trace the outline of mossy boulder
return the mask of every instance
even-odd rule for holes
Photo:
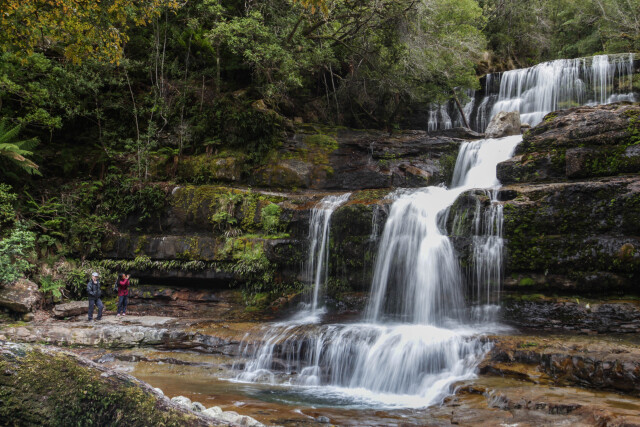
[[[4,341],[0,343],[0,391],[0,418],[11,425],[34,426],[91,425],[147,426],[152,425],[175,426],[208,426],[217,424],[214,420],[198,415],[171,402],[148,385],[128,375],[105,369],[86,359],[56,348],[12,343]]]

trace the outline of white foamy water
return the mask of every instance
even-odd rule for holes
[[[505,72],[501,75],[500,88],[497,101],[492,108],[492,116],[501,111],[518,111],[521,115],[521,121],[533,126],[541,122],[544,116],[550,112],[574,106],[604,104],[620,100],[634,100],[632,90],[633,66],[634,54],[626,55],[601,55],[590,58],[566,59],[542,63],[533,67]],[[614,88],[614,79],[617,79],[618,87]]]
[[[534,126],[540,123],[545,115],[553,111],[584,105],[596,105],[624,101],[635,101],[636,97],[632,84],[634,72],[634,53],[627,54],[605,55],[572,59],[562,59],[541,63],[532,67],[487,75],[484,90],[484,98],[476,104],[474,92],[469,92],[470,100],[464,107],[465,114],[470,124],[471,128],[479,132],[484,132],[491,118],[501,111],[518,111],[521,115],[521,122]],[[447,129],[464,124],[453,102],[440,106],[432,106],[427,119],[428,131]]]
[[[236,380],[289,385],[311,395],[343,400],[347,398],[355,404],[413,407],[422,407],[437,403],[449,394],[453,383],[473,377],[477,365],[490,347],[478,336],[496,328],[485,319],[480,324],[470,314],[464,298],[464,278],[457,258],[443,225],[449,208],[461,193],[472,188],[497,188],[496,164],[510,158],[520,136],[490,139],[465,143],[461,146],[456,164],[453,188],[431,187],[415,190],[400,190],[393,194],[394,201],[382,233],[365,323],[321,325],[304,324],[298,319],[268,326],[260,343],[243,341],[242,350],[247,362]]]

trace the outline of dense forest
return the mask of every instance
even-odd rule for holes
[[[199,182],[198,170],[179,174],[187,156],[245,156],[247,165],[261,164],[282,141],[282,135],[302,123],[396,130],[403,116],[424,104],[464,98],[465,89],[476,89],[483,74],[532,65],[545,60],[640,50],[640,0],[332,0],[197,0],[184,2],[169,0],[113,0],[98,2],[82,0],[26,0],[1,2],[0,114],[0,280],[10,282],[26,274],[36,278],[42,289],[57,296],[65,286],[70,295],[78,293],[85,280],[84,258],[99,257],[102,238],[135,211],[142,221],[153,218],[163,206],[167,182]],[[61,282],[35,264],[53,265],[62,257],[76,259]]]

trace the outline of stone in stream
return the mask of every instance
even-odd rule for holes
[[[188,398],[184,396],[177,396],[172,398],[171,397],[171,401],[178,404],[188,408],[192,408],[192,401]]]
[[[204,405],[199,402],[193,402],[191,406],[191,409],[195,412],[202,412],[207,409],[206,408]]]
[[[222,409],[217,406],[215,406],[202,411],[202,414],[207,416],[216,418],[223,413]]]
[[[519,135],[521,132],[520,112],[507,112],[501,111],[491,120],[485,132],[485,136],[488,138],[499,138],[514,135]]]
[[[263,424],[251,417],[238,414],[237,412],[231,411],[225,411],[220,414],[216,418],[233,424],[237,424],[242,426],[253,427],[260,427],[264,426]]]

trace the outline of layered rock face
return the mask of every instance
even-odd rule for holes
[[[269,155],[263,164],[256,166],[248,163],[244,154],[224,152],[210,156],[186,157],[178,169],[178,178],[188,182],[213,183],[222,182],[235,185],[246,185],[284,190],[299,189],[332,190],[353,190],[395,187],[420,187],[446,181],[452,170],[460,141],[459,135],[433,137],[422,131],[399,131],[392,134],[371,130],[363,131],[340,128],[325,128],[318,126],[307,125],[298,128],[295,133],[286,139],[281,147]]]
[[[631,173],[638,173],[640,169],[640,147],[637,143],[640,129],[639,115],[640,110],[637,104],[622,103],[593,107],[579,107],[548,114],[542,123],[524,134],[523,142],[517,149],[515,157],[499,165],[497,171],[498,177],[503,184],[542,182],[585,179]]]
[[[581,293],[637,292],[640,280],[640,179],[636,174],[640,171],[639,128],[640,105],[614,104],[600,107],[582,107],[550,114],[543,123],[526,134],[513,159],[498,165],[498,177],[508,184],[502,191],[503,198],[510,198],[504,205],[508,257],[507,268],[509,272],[518,274],[535,273],[543,274],[545,278],[532,277],[534,288],[541,286]],[[540,165],[530,170],[532,164]]]

